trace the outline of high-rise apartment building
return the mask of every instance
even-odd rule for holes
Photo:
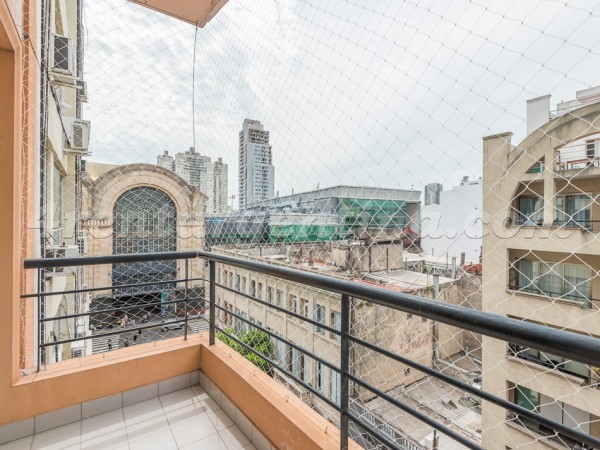
[[[214,213],[223,213],[227,211],[228,191],[228,165],[223,162],[222,158],[218,158],[213,164],[213,191],[212,200]]]
[[[483,241],[483,310],[526,321],[596,337],[600,336],[598,315],[600,287],[600,242],[597,238],[600,231],[600,207],[598,203],[600,182],[600,88],[577,92],[577,100],[560,103],[552,114],[548,95],[528,102],[528,136],[515,148],[511,142],[512,132],[484,137],[483,215],[486,219]],[[488,338],[483,340],[483,389],[566,426],[600,438],[600,369],[539,350]],[[482,447],[493,450],[516,448],[587,448],[560,433],[514,414],[508,416],[503,408],[484,402]]]
[[[224,163],[221,158],[214,162],[208,157],[196,152],[194,147],[190,147],[189,151],[177,153],[175,156],[171,156],[167,151],[157,157],[157,165],[175,172],[191,185],[195,187],[208,197],[207,208],[207,213],[224,213],[227,209],[227,205],[228,189],[227,185],[228,179],[228,166]]]
[[[269,131],[264,130],[263,125],[257,120],[245,119],[243,125],[242,129],[239,133],[239,193],[238,202],[240,210],[244,210],[248,204],[263,200],[269,199],[274,197],[274,167],[272,163],[272,148],[269,142]]]
[[[175,171],[175,160],[173,156],[169,155],[168,151],[166,149],[163,154],[158,156],[157,159],[157,165],[172,171]]]

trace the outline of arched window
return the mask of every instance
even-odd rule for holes
[[[153,253],[177,251],[177,219],[175,206],[170,197],[163,192],[154,188],[146,187],[135,187],[122,194],[116,202],[113,211],[113,254]],[[176,261],[155,262],[126,264],[115,264],[113,268],[113,286],[159,282],[175,279],[176,269]],[[115,289],[115,293],[124,294],[130,294],[138,292],[162,292],[168,289],[169,285],[151,285],[119,289]]]

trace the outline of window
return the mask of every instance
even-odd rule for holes
[[[319,361],[315,361],[315,389],[324,394],[325,394],[326,367],[322,365]]]
[[[244,333],[248,332],[248,328],[249,326],[247,323],[247,322],[240,320],[242,333]],[[240,316],[244,319],[247,319],[247,314],[244,312],[240,312]]]
[[[277,290],[276,303],[277,306],[282,307],[283,305],[284,294],[282,290]]]
[[[330,326],[335,329],[339,331],[341,330],[341,313],[337,311],[331,311],[330,320]],[[331,338],[335,340],[340,340],[340,335],[335,333],[331,333]]]
[[[518,206],[518,211],[515,225],[531,226],[535,226],[543,222],[543,199],[538,196],[521,196],[517,198]]]
[[[596,148],[600,146],[600,140],[587,140],[586,143],[586,157],[589,159],[595,159],[596,155]]]
[[[559,225],[563,225],[575,227],[580,227],[591,231],[591,209],[593,202],[593,200],[591,196],[587,194],[566,194],[564,195],[557,195],[555,198],[556,211],[557,211],[556,221]]]
[[[271,304],[273,304],[274,300],[274,288],[272,287],[268,287],[268,302]]]
[[[241,291],[242,293],[246,293],[246,287],[247,279],[246,277],[242,277],[241,282]]]
[[[256,282],[255,280],[251,280],[250,285],[251,292],[250,293],[252,297],[256,297]]]
[[[305,379],[305,357],[303,353],[296,349],[292,347],[292,374],[302,381],[306,380]]]
[[[236,316],[234,323],[234,330],[237,335],[241,334],[243,327],[243,322],[239,319]],[[235,310],[235,314],[240,315],[240,311],[237,307]]]
[[[286,351],[286,344],[285,344],[280,340],[273,337],[273,343],[276,350],[276,356],[277,360],[280,365],[285,365]],[[277,333],[276,333],[278,337],[281,334]]]
[[[258,285],[258,294],[257,298],[264,300],[263,288],[263,284],[259,282]]]
[[[232,288],[233,288],[233,274],[231,271],[229,274],[229,287]]]
[[[239,292],[240,290],[240,276],[241,275],[237,274],[235,276],[235,287],[234,289]]]
[[[591,272],[590,267],[583,265],[547,262],[537,260],[521,259],[514,264],[516,271],[515,280],[516,284],[515,288],[521,291],[548,296],[554,298],[561,298],[585,302],[589,301],[591,293]]]
[[[552,398],[528,388],[522,386],[516,385],[514,389],[514,403],[531,411],[539,414],[554,421],[589,434],[591,416],[589,412],[579,409],[561,401]],[[537,430],[541,433],[550,436],[555,435],[555,431],[548,429],[542,425],[516,415],[515,418],[521,424],[531,429]],[[571,440],[568,438],[559,434],[555,437],[570,444]]]
[[[331,370],[330,387],[330,400],[337,404],[340,404],[340,384],[341,378],[340,373],[334,370]]]
[[[309,305],[309,301],[306,299],[301,299],[302,315],[303,313],[304,317],[309,318],[310,316],[309,312],[310,310]]]
[[[175,205],[168,195],[157,189],[146,187],[135,187],[124,192],[116,201],[113,208],[113,254],[149,253],[175,251],[177,247],[177,213]],[[117,286],[132,284],[145,285],[140,289],[146,292],[163,291],[174,288],[174,285],[162,284],[158,285],[152,283],[175,280],[177,275],[177,265],[175,261],[114,264],[112,270],[112,285]],[[115,294],[131,294],[131,289],[115,289]]]
[[[321,305],[315,303],[314,307],[314,311],[313,320],[324,325],[325,323],[325,307]],[[324,334],[324,330],[320,327],[315,325],[314,330],[320,334]]]
[[[589,367],[585,364],[574,361],[536,349],[526,347],[516,344],[510,343],[508,346],[509,350],[509,354],[518,358],[533,362],[549,369],[556,370],[587,379],[590,375]]]
[[[288,309],[292,312],[297,313],[297,297],[294,295],[290,294],[289,296]]]

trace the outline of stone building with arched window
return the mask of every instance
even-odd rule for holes
[[[204,221],[207,197],[170,170],[152,164],[129,164],[114,167],[95,174],[92,166],[83,181],[82,196],[81,246],[85,256],[98,256],[118,254],[150,253],[202,250],[204,242]],[[82,310],[93,308],[116,307],[134,302],[142,305],[146,302],[151,302],[167,291],[177,289],[177,285],[168,281],[186,278],[184,261],[152,261],[140,263],[129,263],[83,267],[82,282],[88,288],[108,288],[90,293],[88,298],[82,299]],[[189,262],[189,274],[199,274],[203,269],[203,261],[195,259]],[[93,316],[89,323],[81,324],[88,331],[94,327]],[[193,282],[200,289],[199,282]],[[130,286],[121,288],[116,286]]]

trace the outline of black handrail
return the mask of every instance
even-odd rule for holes
[[[199,256],[208,260],[242,268],[251,269],[261,273],[361,299],[383,306],[423,317],[502,340],[540,349],[568,358],[593,365],[600,363],[600,340],[592,337],[522,321],[495,314],[426,299],[405,293],[380,288],[307,271],[207,252],[199,252]]]
[[[198,257],[199,252],[193,251],[185,252],[171,252],[126,254],[99,256],[83,257],[57,258],[46,258],[26,259],[24,262],[24,269],[44,269],[62,267],[81,266],[126,263],[162,261],[170,260],[191,259]]]
[[[104,257],[64,258],[53,260],[26,260],[26,269],[37,269],[40,277],[44,268],[133,262],[202,258],[209,261],[210,302],[209,343],[214,344],[215,331],[219,330],[250,352],[265,360],[271,367],[284,373],[340,413],[341,449],[348,449],[348,438],[358,426],[368,431],[372,437],[394,448],[399,448],[382,433],[365,423],[352,412],[349,403],[349,381],[368,390],[470,448],[481,448],[437,421],[406,405],[351,373],[349,364],[350,354],[350,344],[361,345],[396,361],[401,362],[504,408],[512,413],[525,417],[575,441],[600,448],[600,440],[524,409],[502,398],[478,390],[463,382],[451,379],[446,375],[353,336],[350,331],[350,305],[353,299],[360,299],[378,305],[416,315],[499,339],[511,343],[534,348],[567,358],[596,366],[600,365],[600,339],[466,308],[426,299],[400,292],[388,290],[310,271],[286,267],[203,251],[197,252],[178,252],[151,254],[117,255]],[[299,314],[244,293],[216,283],[216,263],[226,264],[340,294],[342,306],[341,329],[336,330],[319,322],[319,326],[341,335],[340,369],[318,356],[233,312],[216,305],[215,292],[218,287],[268,307],[313,324],[317,323]],[[215,313],[217,309],[283,342],[333,370],[340,372],[339,405],[320,391],[281,366],[268,355],[263,355],[217,324]],[[86,336],[56,342],[38,343],[39,348],[90,338]],[[146,328],[183,322],[187,323],[187,314],[185,318],[162,324],[145,324],[139,328]],[[106,336],[123,332],[115,331],[99,335]],[[349,427],[349,420],[353,420],[353,425]],[[187,270],[185,281],[189,281]]]

